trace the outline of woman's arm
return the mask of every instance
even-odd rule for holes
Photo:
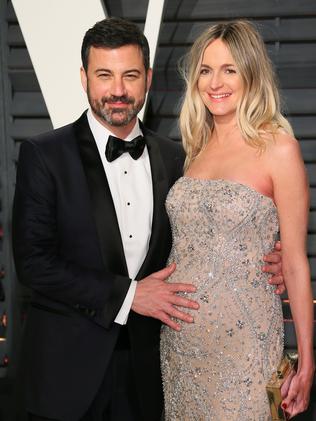
[[[281,134],[276,137],[276,143],[271,148],[271,155],[268,159],[273,184],[274,198],[278,210],[280,225],[280,232],[282,244],[282,252],[283,272],[285,283],[288,293],[292,315],[294,321],[297,340],[299,357],[299,365],[297,374],[293,379],[287,396],[282,404],[291,417],[305,410],[308,406],[310,390],[312,383],[314,371],[313,344],[313,302],[311,286],[309,265],[306,253],[306,240],[309,206],[309,190],[307,177],[298,142],[287,135]]]

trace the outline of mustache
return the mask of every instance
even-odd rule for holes
[[[133,104],[135,101],[136,100],[132,97],[126,96],[128,95],[117,96],[111,95],[113,96],[106,97],[102,97],[101,101],[103,105],[107,103],[109,104],[113,103],[120,102],[127,104]]]

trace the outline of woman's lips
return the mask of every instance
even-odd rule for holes
[[[208,93],[208,96],[212,102],[221,102],[225,100],[226,99],[231,96],[231,93],[226,93],[214,94]]]

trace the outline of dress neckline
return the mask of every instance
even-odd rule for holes
[[[246,184],[237,181],[226,179],[219,178],[217,179],[206,178],[206,179],[199,178],[187,176],[183,176],[179,178],[200,182],[203,183],[223,183],[241,186],[242,187],[256,194],[265,199],[269,200],[275,208],[277,208],[275,203],[272,198],[266,195],[261,193],[252,187]]]

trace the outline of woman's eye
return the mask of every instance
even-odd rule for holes
[[[237,72],[233,69],[228,69],[230,68],[226,69],[226,73],[231,74],[233,74]]]
[[[201,69],[200,73],[201,75],[205,75],[209,73],[209,70],[207,69]]]

